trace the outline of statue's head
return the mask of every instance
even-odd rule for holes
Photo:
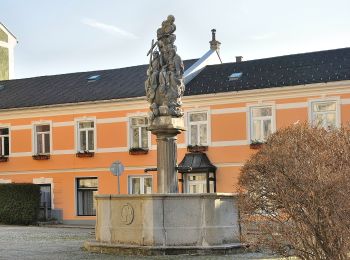
[[[172,48],[171,50],[170,48],[170,55],[171,57],[175,57],[176,53],[176,48]]]
[[[167,21],[171,23],[171,24],[174,23],[175,19],[176,18],[172,15],[168,15],[167,20]]]
[[[157,51],[153,51],[153,55],[155,58],[159,57],[159,52]]]

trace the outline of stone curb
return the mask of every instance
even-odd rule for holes
[[[92,226],[86,225],[87,226],[79,225],[69,225],[59,224],[55,225],[49,224],[43,224],[39,225],[39,227],[52,228],[70,228],[87,229],[93,229],[94,231],[95,227],[96,226]]]
[[[99,253],[113,254],[127,256],[153,256],[176,255],[232,255],[245,252],[246,246],[240,243],[229,244],[223,245],[202,247],[200,246],[145,246],[131,245],[113,244],[105,243],[94,241],[85,241],[84,246],[85,249],[90,252]]]

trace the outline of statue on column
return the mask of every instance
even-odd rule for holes
[[[147,71],[147,79],[145,83],[146,97],[150,105],[150,121],[153,121],[157,117],[162,116],[181,117],[183,116],[183,112],[181,108],[182,103],[181,100],[185,90],[183,74],[184,74],[184,66],[180,56],[177,53],[177,49],[174,43],[176,39],[176,35],[174,33],[176,29],[176,25],[174,24],[175,18],[173,15],[169,15],[165,21],[163,21],[161,26],[157,31],[157,42],[152,41],[151,49],[149,51],[147,55],[150,55],[150,60],[149,67]]]

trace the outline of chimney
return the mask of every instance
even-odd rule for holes
[[[238,63],[242,62],[243,56],[236,56],[236,63]]]
[[[212,34],[212,40],[208,43],[210,43],[210,49],[215,51],[219,52],[221,43],[220,42],[216,40],[216,29],[213,29],[211,30]]]

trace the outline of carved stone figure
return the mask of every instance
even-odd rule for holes
[[[148,55],[150,55],[150,63],[147,72],[148,77],[145,83],[146,94],[147,100],[150,104],[150,121],[159,116],[183,117],[183,113],[181,109],[181,97],[183,96],[185,88],[183,80],[184,68],[181,58],[177,53],[177,49],[174,43],[176,39],[176,35],[174,33],[176,29],[175,18],[173,15],[169,15],[165,21],[163,21],[161,26],[157,31],[157,42],[152,41],[151,49],[149,50]]]
[[[160,69],[160,61],[159,52],[154,50],[153,54],[153,58],[149,67],[147,71],[148,78],[145,85],[146,91],[147,96],[146,96],[149,103],[154,103],[155,95],[158,86]]]

